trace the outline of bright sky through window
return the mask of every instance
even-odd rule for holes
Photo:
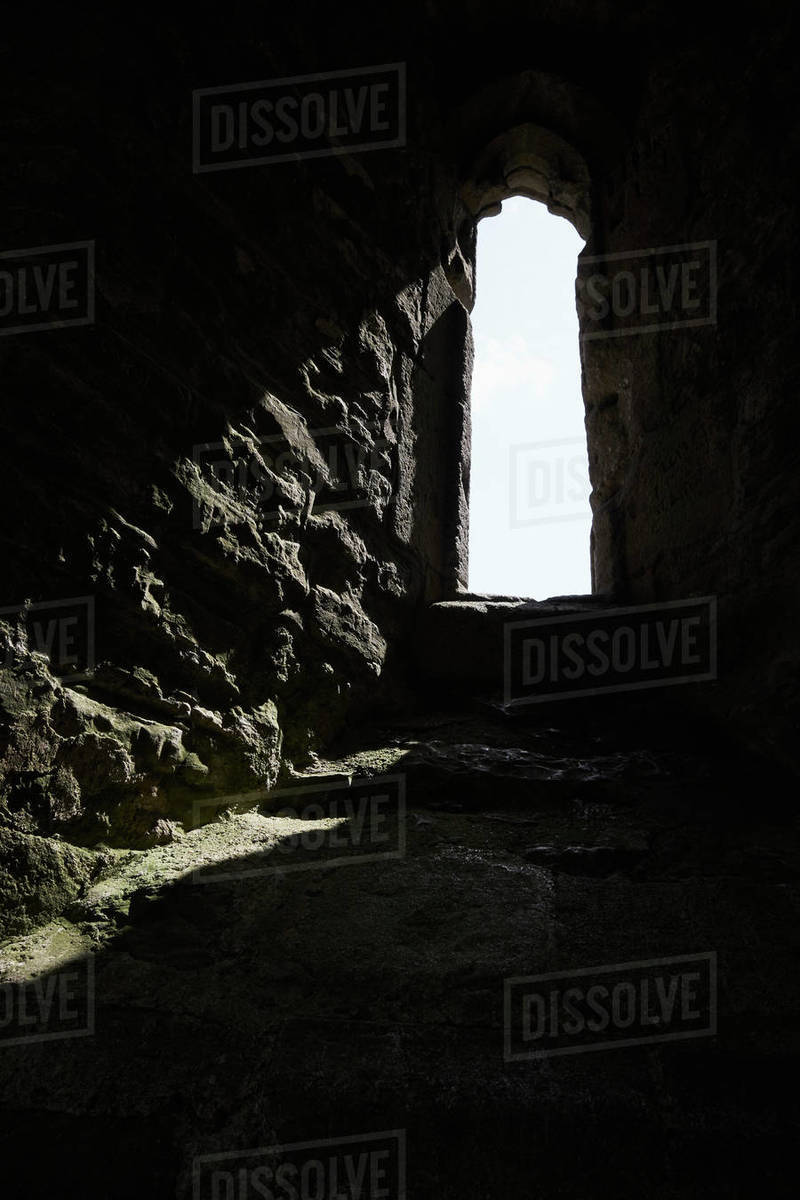
[[[469,583],[470,591],[544,599],[555,595],[590,592],[589,536],[591,523],[584,413],[581,391],[575,287],[578,254],[585,244],[568,220],[550,214],[544,205],[519,196],[504,201],[501,215],[485,219],[478,225],[476,306],[471,314],[476,348],[472,387],[472,438],[470,504]]]

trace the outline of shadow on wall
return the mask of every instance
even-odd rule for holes
[[[387,793],[387,777],[354,781],[369,804],[345,817],[325,818],[342,791],[314,793],[315,819],[264,812],[225,814],[172,846],[117,864],[67,909],[67,918],[10,947],[20,984],[42,971],[38,986],[0,985],[0,1068],[4,1106],[0,1139],[7,1171],[29,1166],[43,1137],[62,1137],[61,1151],[38,1164],[32,1195],[78,1180],[87,1195],[189,1197],[192,1171],[237,1170],[242,1150],[376,1130],[405,1129],[413,1177],[439,1177],[442,1145],[450,1146],[452,1106],[440,1106],[444,1087],[460,1115],[459,1135],[481,1122],[514,1180],[552,1160],[555,1181],[584,1172],[585,1162],[553,1154],[574,1135],[574,1076],[544,1095],[529,1062],[520,1073],[503,1061],[503,979],[537,969],[632,961],[657,944],[659,953],[684,953],[701,942],[724,950],[722,983],[741,949],[741,922],[753,919],[751,889],[724,890],[725,904],[702,903],[724,874],[760,880],[766,860],[772,881],[791,877],[792,865],[772,852],[792,816],[780,786],[765,809],[733,801],[732,779],[748,777],[736,757],[698,755],[691,735],[643,750],[632,722],[618,721],[611,747],[600,738],[589,757],[579,718],[572,748],[554,747],[552,730],[529,729],[531,750],[468,741],[465,728],[451,745],[441,729],[413,730],[414,747],[394,753],[393,778],[408,778],[409,809]],[[620,1161],[635,1159],[642,1111],[653,1135],[662,1119],[663,1075],[643,1110],[641,1086],[612,1118]],[[708,1077],[726,1081],[715,1104],[728,1120],[742,1110],[714,1044],[693,1044]],[[669,1130],[669,1162],[678,1138],[690,1149],[695,1136],[695,1072],[670,1084],[686,1100],[685,1122]],[[609,1167],[607,1124],[602,1118],[586,1120],[581,1153]],[[737,972],[738,986],[752,988],[757,1011],[773,1018],[761,961]],[[456,1155],[459,1191],[486,1169],[486,1144],[476,1130],[475,1157]],[[584,814],[613,814],[613,832],[587,829],[575,845],[575,805]],[[609,1059],[590,1055],[586,1085],[607,1096]],[[554,894],[572,956],[551,958]],[[767,900],[763,928],[791,920],[784,905]],[[752,1121],[745,1136],[749,1150],[762,1150],[765,1129]],[[607,921],[585,921],[602,894]],[[669,903],[677,888],[695,899],[683,907]],[[536,806],[536,838],[530,836],[532,796]],[[624,1073],[635,1059],[627,1053],[616,1064]],[[775,1071],[774,1046],[765,1055]]]

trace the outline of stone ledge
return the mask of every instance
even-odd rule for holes
[[[428,679],[471,682],[501,688],[503,683],[503,626],[510,621],[543,618],[616,607],[619,603],[606,594],[555,596],[542,601],[524,598],[464,593],[460,598],[435,603],[424,610],[418,618],[415,642],[418,670]]]

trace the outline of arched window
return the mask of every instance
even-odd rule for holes
[[[585,242],[566,218],[550,214],[543,203],[517,195],[505,200],[500,215],[480,221],[478,228],[475,306],[472,313],[475,354],[471,394],[472,433],[469,524],[469,591],[475,593],[543,598],[591,592],[589,481],[575,293],[577,257]]]

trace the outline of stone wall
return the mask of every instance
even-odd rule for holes
[[[798,657],[793,604],[797,480],[789,394],[794,308],[786,262],[794,242],[786,168],[797,134],[778,137],[766,114],[787,104],[791,63],[784,30],[719,52],[713,30],[696,25],[690,40],[674,9],[652,4],[627,17],[600,4],[542,5],[525,17],[475,5],[384,6],[374,19],[310,6],[300,16],[231,6],[224,20],[132,22],[121,36],[100,16],[67,43],[55,25],[38,33],[36,61],[11,64],[4,250],[93,239],[96,247],[96,311],[93,325],[0,338],[3,385],[3,607],[93,595],[96,671],[79,685],[55,678],[13,614],[3,616],[2,822],[27,836],[57,831],[76,841],[140,844],[172,838],[176,823],[197,820],[197,801],[275,785],[366,708],[403,702],[415,612],[465,585],[471,347],[468,314],[474,287],[475,201],[525,189],[592,228],[587,254],[716,238],[719,248],[719,324],[709,329],[585,344],[583,362],[595,514],[595,587],[640,601],[713,593],[721,598],[722,681],[696,699],[742,721],[757,742],[791,758],[782,707]],[[196,175],[191,172],[192,89],[388,62],[407,63],[406,147]],[[347,463],[356,465],[355,507],[326,509]],[[466,42],[460,58],[450,46],[453,22]]]
[[[798,768],[794,733],[798,710],[797,670],[800,647],[795,619],[800,581],[797,514],[800,499],[795,405],[788,381],[795,371],[797,305],[787,269],[796,252],[792,164],[798,154],[797,130],[784,128],[783,116],[791,106],[793,68],[785,31],[764,29],[748,44],[708,36],[666,56],[651,69],[625,155],[604,179],[588,255],[709,241],[716,245],[716,323],[643,335],[585,342],[582,354],[593,489],[595,586],[644,602],[715,594],[719,607],[719,681],[697,689],[690,702],[734,729],[762,751]]]

